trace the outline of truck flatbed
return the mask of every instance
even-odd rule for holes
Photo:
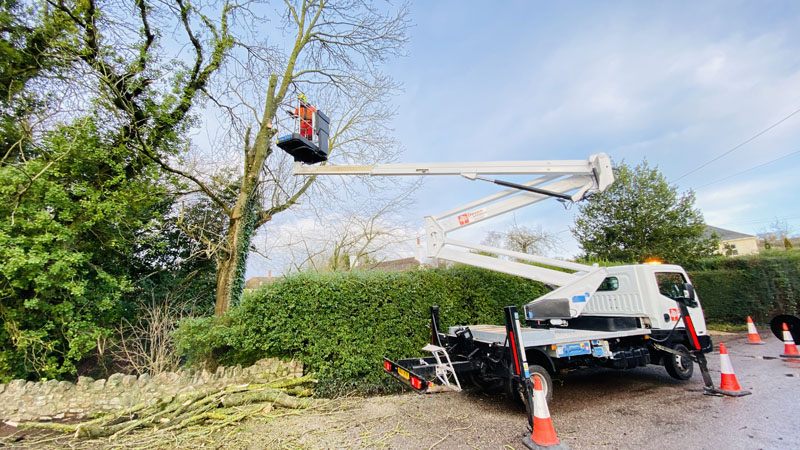
[[[651,330],[640,328],[628,330],[606,331],[558,328],[545,329],[529,328],[521,328],[523,347],[530,347],[563,344],[602,339],[610,339],[651,334]],[[503,345],[506,339],[507,334],[505,326],[489,325],[468,326],[474,339],[478,341],[490,344],[498,344]],[[455,331],[466,327],[449,327],[449,334],[455,335]]]

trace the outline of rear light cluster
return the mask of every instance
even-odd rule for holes
[[[426,387],[434,385],[432,383],[418,377],[408,370],[396,365],[388,360],[384,360],[383,368],[387,372],[395,376],[402,381],[405,380],[415,389],[421,391]]]

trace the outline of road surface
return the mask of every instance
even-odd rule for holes
[[[741,388],[752,391],[748,397],[704,397],[699,369],[688,382],[673,381],[662,367],[653,366],[623,371],[599,369],[566,376],[562,383],[556,382],[550,411],[557,434],[572,450],[591,449],[800,449],[800,363],[778,359],[784,344],[762,329],[765,345],[748,345],[746,333],[715,334],[714,343],[725,342]],[[232,437],[237,446],[253,448],[274,447],[328,448],[465,449],[524,449],[521,442],[527,422],[524,410],[511,404],[500,395],[467,392],[423,395],[414,394],[353,400],[350,406],[333,414],[326,413],[313,417],[290,417],[271,423],[250,423]],[[719,355],[717,350],[707,356],[715,384],[720,384]]]

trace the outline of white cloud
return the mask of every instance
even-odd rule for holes
[[[764,224],[752,221],[754,218],[771,216],[770,211],[782,213],[786,211],[772,209],[766,212],[761,208],[777,192],[793,192],[792,185],[797,182],[792,175],[780,174],[778,176],[760,177],[750,180],[742,180],[733,185],[723,186],[718,188],[701,191],[697,193],[697,206],[702,209],[706,223],[717,226],[740,230],[746,227],[744,231],[753,233]]]

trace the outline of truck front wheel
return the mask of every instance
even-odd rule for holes
[[[690,379],[693,373],[693,362],[690,357],[687,347],[681,344],[677,344],[672,348],[682,354],[682,357],[671,353],[667,353],[664,358],[664,365],[669,375],[676,379],[684,381]]]
[[[531,385],[533,385],[533,379],[534,375],[539,375],[542,385],[542,389],[545,395],[547,402],[550,403],[552,396],[553,384],[551,376],[544,367],[537,365],[530,365],[529,370],[531,378]],[[518,381],[509,379],[506,383],[506,387],[507,393],[512,400],[521,405],[525,405],[524,392],[522,387]]]

